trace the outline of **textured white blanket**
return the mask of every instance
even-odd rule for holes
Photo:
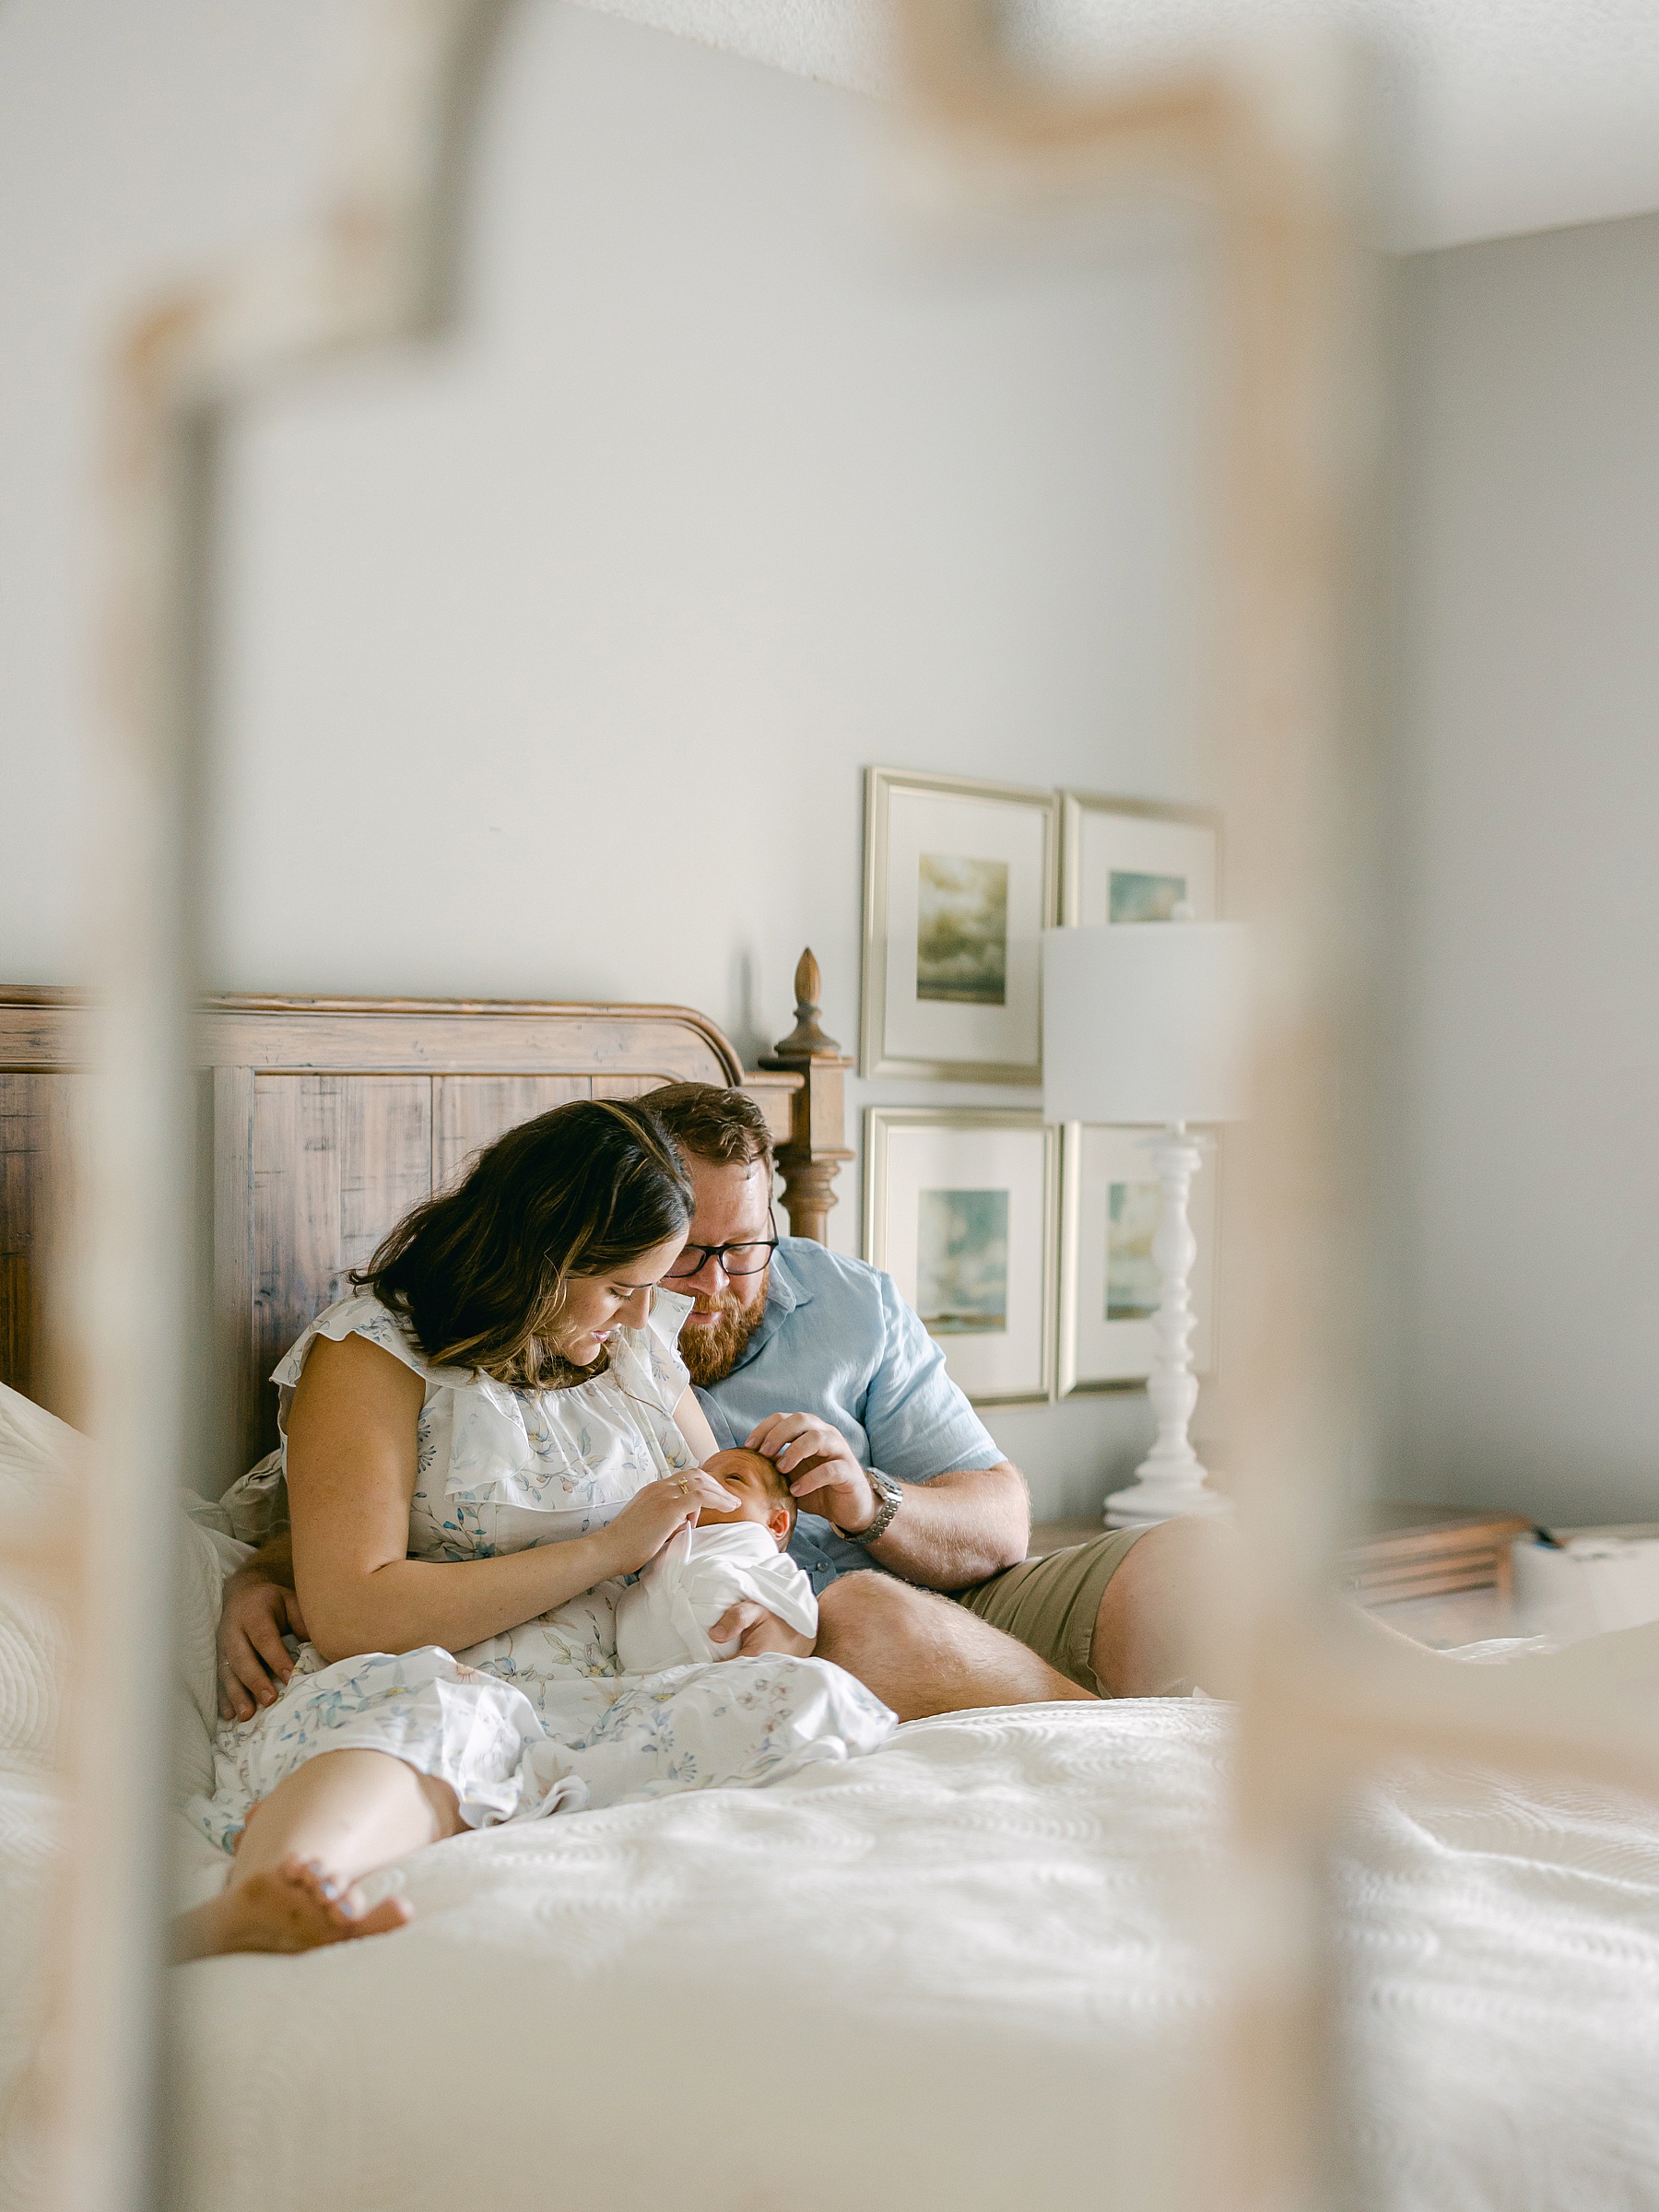
[[[296,1959],[237,1958],[179,1970],[181,2212],[447,2212],[576,2206],[596,2212],[1018,2212],[1082,2204],[1175,2212],[1184,2174],[1157,2166],[1149,2146],[1201,2152],[1208,2109],[1197,2081],[1215,2007],[1197,1901],[1218,1864],[1230,1716],[1218,1705],[1149,1702],[1030,1708],[914,1724],[863,1762],[808,1771],[767,1791],[703,1794],[456,1839],[393,1870],[420,1913],[408,1931]],[[1333,1875],[1336,1957],[1347,1995],[1346,2071],[1364,2088],[1333,2203],[1373,2212],[1659,2212],[1659,1811],[1602,1793],[1443,1780],[1420,1771],[1393,1773],[1359,1805]],[[64,1631],[37,1596],[0,1591],[0,2207],[32,2202],[29,2072],[41,2047],[41,1942],[56,1868],[52,1783]],[[26,1516],[50,1490],[60,1425],[0,1390],[0,1517]],[[180,1562],[187,1632],[182,1700],[209,1714],[215,1559],[192,1535]],[[224,1865],[181,1820],[181,1842],[218,1879]]]
[[[808,1772],[767,1793],[705,1794],[445,1843],[402,1870],[420,1920],[400,1936],[297,1960],[237,1959],[185,1969],[183,2058],[196,2171],[190,2212],[367,2212],[368,2207],[593,2206],[688,2212],[845,2212],[850,2206],[959,2212],[1094,2202],[1140,2208],[1179,2201],[1182,2174],[1147,2169],[1153,2134],[1198,2150],[1206,2110],[1195,2082],[1214,1999],[1194,1933],[1196,1891],[1217,1849],[1230,1719],[1221,1707],[1153,1703],[1035,1708],[920,1724],[857,1766]],[[1633,1802],[1398,1774],[1359,1810],[1335,1876],[1353,2066],[1367,2088],[1340,2201],[1398,2212],[1653,2212],[1659,2201],[1659,1816]]]

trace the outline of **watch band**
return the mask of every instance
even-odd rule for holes
[[[871,1545],[885,1534],[900,1509],[903,1499],[902,1488],[898,1482],[872,1467],[865,1470],[876,1495],[877,1508],[874,1519],[865,1529],[854,1534],[852,1540],[863,1546]]]

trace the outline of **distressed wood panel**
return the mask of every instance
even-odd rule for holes
[[[432,1082],[432,1187],[443,1189],[460,1179],[474,1156],[505,1131],[570,1100],[593,1096],[594,1081],[586,1075],[507,1076],[438,1076]]]
[[[506,1071],[555,1075],[568,1071],[636,1073],[645,1067],[662,1069],[662,1078],[730,1083],[742,1078],[740,1061],[717,1029],[691,1008],[547,1006],[496,1003],[265,1001],[226,998],[208,1002],[198,1026],[200,1055],[210,1064],[247,1064],[262,1070],[362,1071],[492,1074]]]
[[[426,1075],[361,1077],[301,1074],[254,1077],[253,1128],[254,1249],[252,1347],[259,1385],[248,1448],[248,1463],[276,1442],[275,1393],[268,1385],[268,1372],[310,1320],[346,1290],[348,1272],[364,1262],[394,1222],[430,1190],[431,1083]]]
[[[275,1401],[268,1371],[308,1321],[330,1300],[402,1214],[500,1132],[572,1097],[636,1097],[668,1080],[728,1080],[742,1072],[728,1041],[695,1009],[500,1003],[218,998],[205,1003],[197,1029],[198,1064],[205,1069],[199,1187],[211,1248],[211,1322],[204,1315],[195,1356],[214,1405],[210,1477],[221,1487],[275,1442]],[[65,1229],[71,1100],[83,1100],[90,1015],[74,993],[0,985],[0,1377],[71,1419],[73,1374],[52,1367],[45,1333],[51,1247]],[[803,1074],[780,1067],[743,1078],[782,1143]]]
[[[390,1230],[431,1191],[433,1087],[429,1077],[414,1076],[346,1078],[338,1277],[332,1295],[339,1296],[347,1288],[345,1274],[366,1264]]]
[[[70,1363],[52,1339],[50,1303],[68,1219],[77,1145],[84,1139],[85,1078],[70,1073],[38,1069],[0,1069],[0,1380],[64,1418],[75,1418],[75,1379]]]
[[[254,1077],[251,1067],[238,1066],[212,1070],[212,1331],[216,1359],[212,1380],[214,1428],[210,1450],[215,1488],[221,1491],[255,1456],[262,1382],[253,1359],[253,1311],[256,1273],[253,1171]]]
[[[788,1142],[792,1133],[793,1099],[805,1086],[805,1077],[799,1073],[758,1073],[747,1072],[740,1087],[756,1103],[764,1116],[775,1145],[781,1146]]]
[[[11,1071],[77,1068],[85,1065],[86,1011],[76,994],[62,990],[0,985],[0,1065]]]

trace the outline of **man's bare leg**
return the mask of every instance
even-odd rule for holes
[[[1089,1663],[1104,1697],[1112,1698],[1185,1696],[1197,1685],[1216,1695],[1229,1695],[1229,1686],[1211,1677],[1217,1670],[1206,1632],[1217,1624],[1230,1574],[1237,1574],[1238,1539],[1230,1528],[1211,1519],[1187,1518],[1155,1524],[1134,1544],[1106,1585],[1090,1643]]]
[[[1224,1522],[1196,1516],[1155,1524],[1135,1543],[1110,1581],[1102,1598],[1090,1644],[1090,1663],[1105,1697],[1186,1696],[1197,1686],[1218,1697],[1236,1697],[1241,1689],[1229,1665],[1224,1628],[1230,1597],[1237,1592],[1242,1555],[1238,1535]],[[1425,1648],[1357,1607],[1349,1608],[1367,1636],[1419,1653]]]
[[[363,1748],[322,1753],[293,1773],[251,1812],[240,1841],[229,1886],[221,1896],[175,1919],[171,1951],[176,1961],[236,1951],[295,1952],[401,1927],[411,1917],[404,1901],[391,1898],[366,1912],[355,1885],[361,1877],[421,1846],[462,1831],[455,1792],[386,1753]]]
[[[816,1656],[832,1661],[855,1676],[904,1721],[978,1707],[1090,1699],[1090,1694],[1057,1672],[1024,1645],[949,1600],[880,1573],[865,1571],[842,1576],[821,1594]]]

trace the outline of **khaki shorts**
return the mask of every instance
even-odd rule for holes
[[[1092,1694],[1101,1694],[1088,1656],[1105,1586],[1146,1528],[1106,1530],[1100,1536],[1035,1560],[1027,1560],[955,1594],[957,1601],[984,1620],[1028,1646],[1057,1671]]]

